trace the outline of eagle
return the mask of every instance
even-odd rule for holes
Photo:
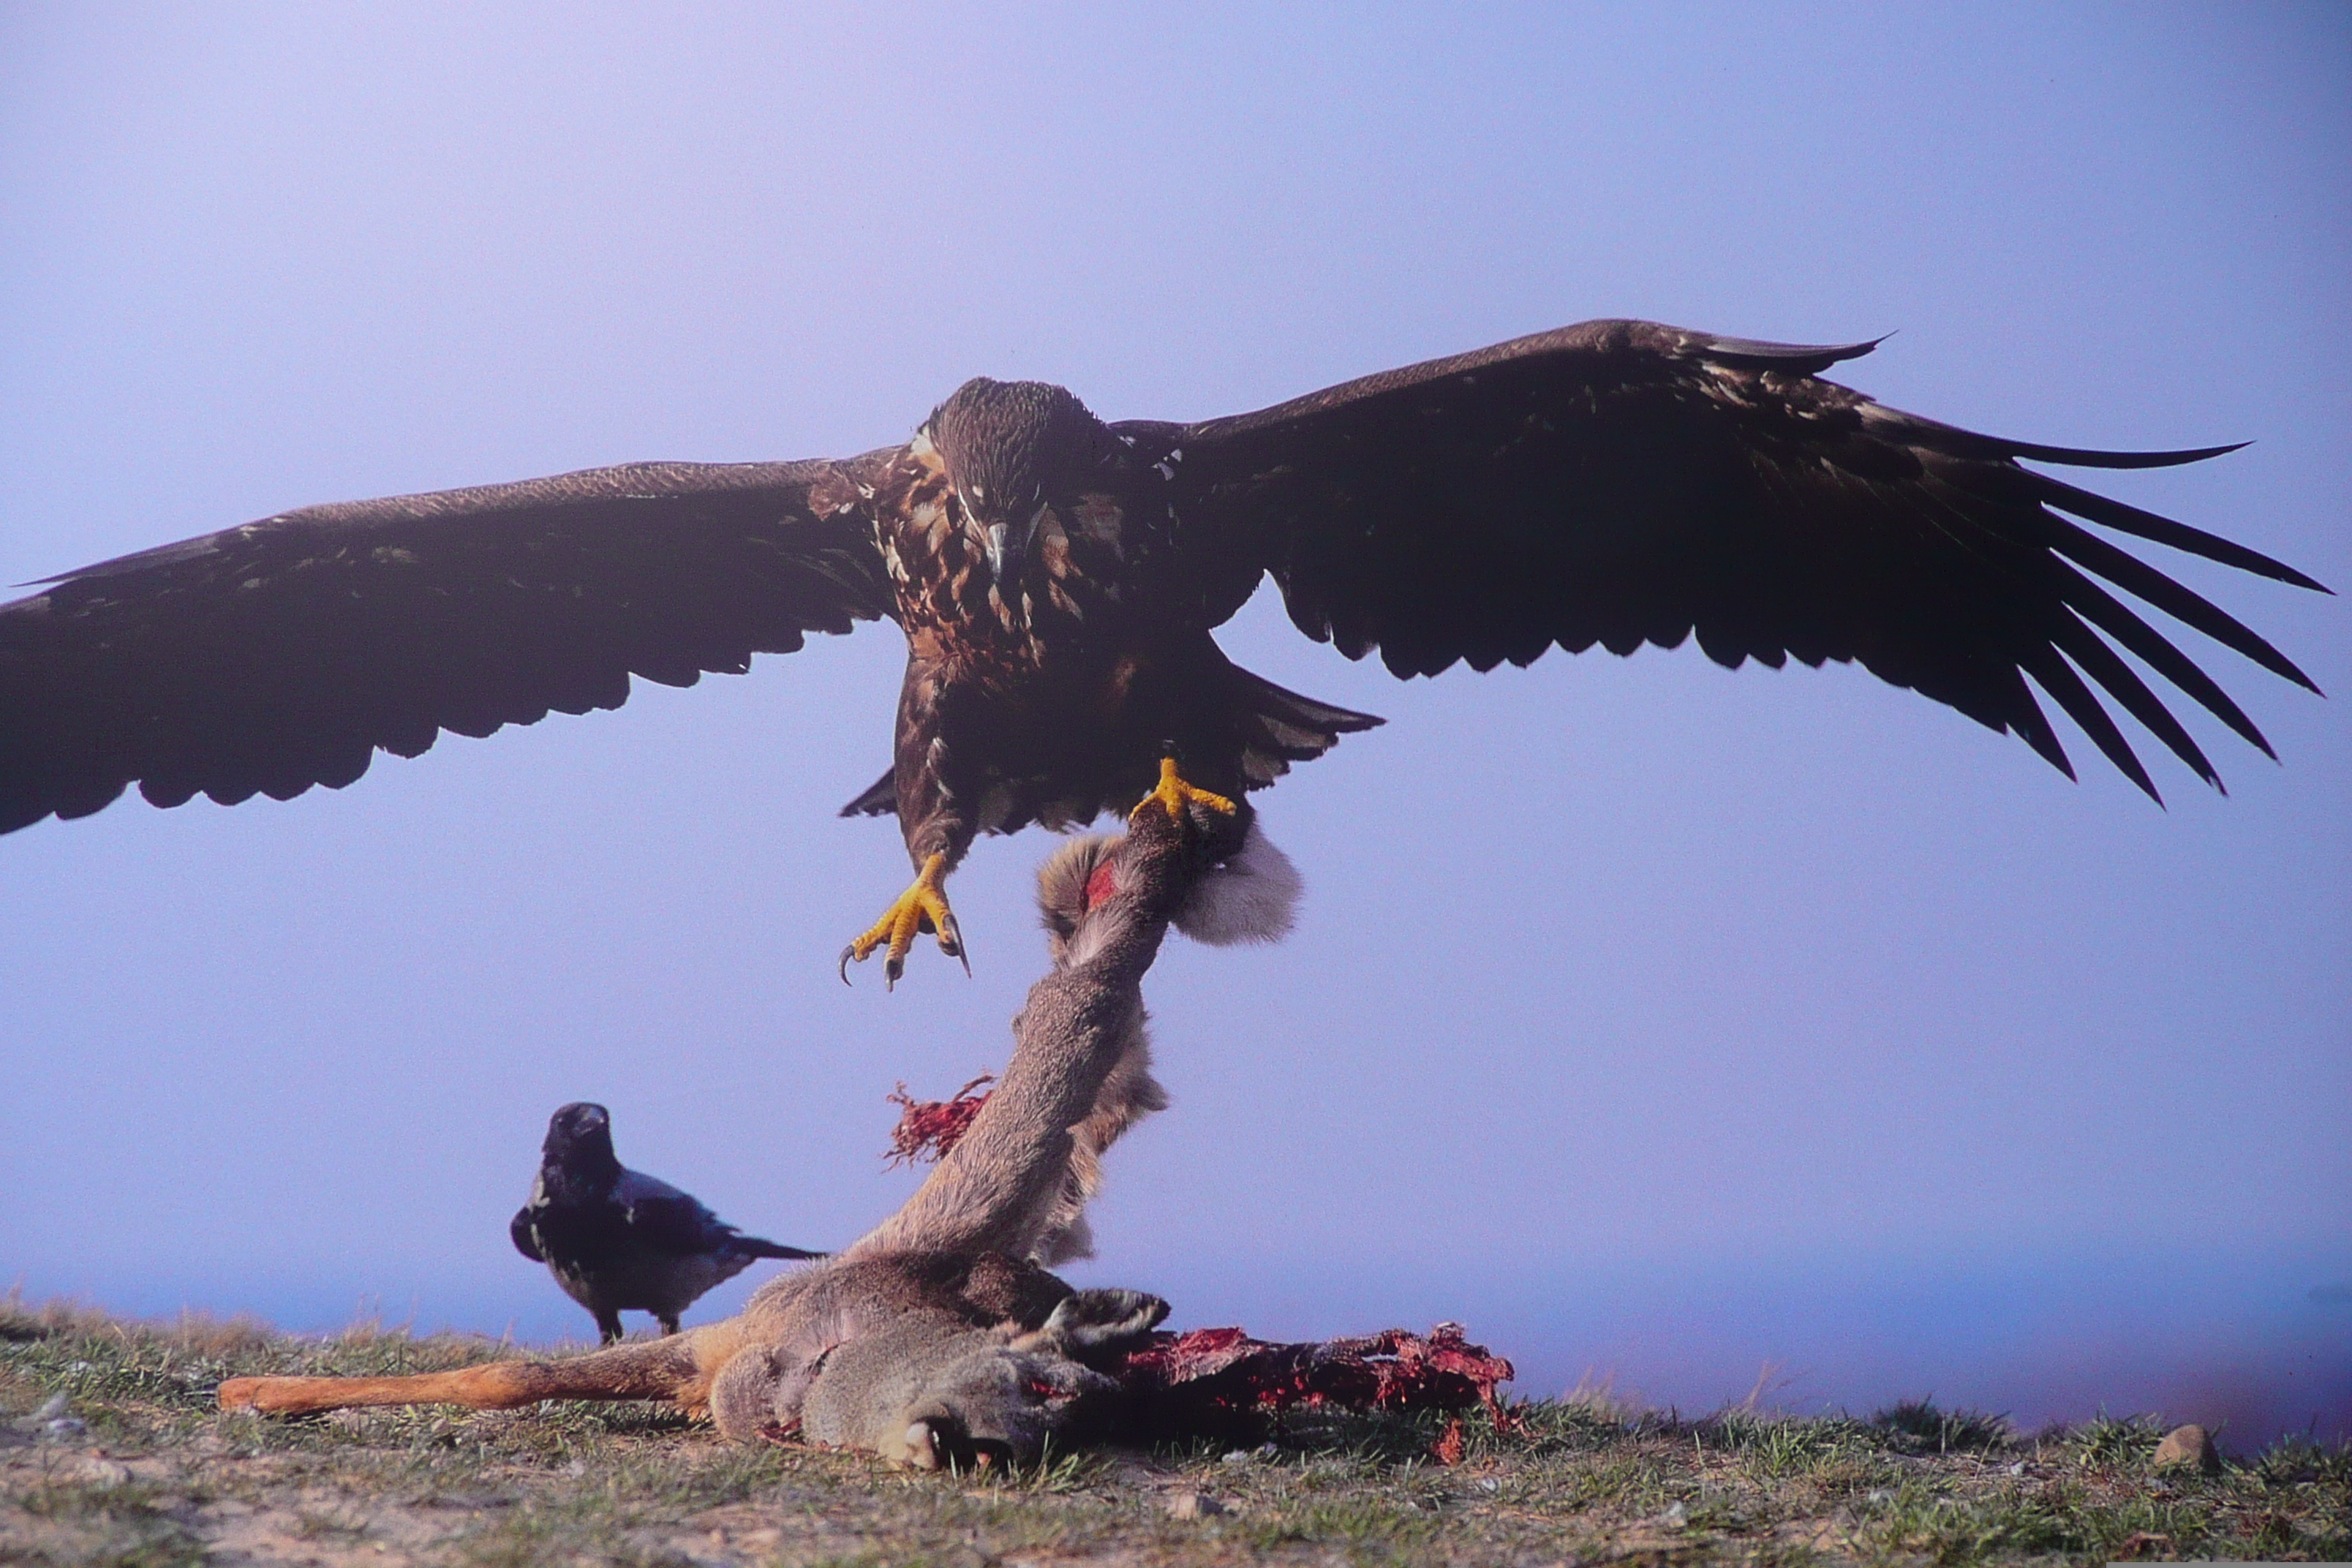
[[[1224,808],[1380,720],[1287,690],[1231,663],[1212,635],[1271,575],[1300,631],[1403,678],[1531,663],[1548,651],[1697,644],[1719,664],[1850,661],[2025,742],[2070,778],[2074,773],[2035,689],[2143,792],[2161,797],[2104,695],[2208,784],[2220,775],[2143,669],[2269,755],[2269,741],[2214,679],[2119,592],[2303,688],[2317,686],[2260,634],[2109,537],[2118,532],[2309,590],[2324,586],[2268,555],[2023,465],[2146,469],[2235,450],[2095,451],[1988,437],[1890,408],[1822,375],[1877,344],[1790,345],[1604,319],[1369,376],[1257,411],[1193,423],[1101,420],[1061,386],[975,378],[954,391],[903,444],[835,461],[629,464],[515,483],[304,508],[61,574],[0,610],[0,832],[97,812],[134,784],[153,805],[286,797],[359,779],[378,750],[415,757],[436,740],[622,704],[635,677],[680,687],[871,619],[895,621],[908,647],[890,766],[843,815],[897,815],[916,881],[842,952],[841,970],[881,949],[893,984],[919,933],[965,955],[944,882],[979,834],[1073,826],[1121,807]]]

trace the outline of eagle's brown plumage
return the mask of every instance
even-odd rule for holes
[[[0,612],[0,831],[98,810],[134,783],[158,805],[350,784],[379,748],[413,756],[445,729],[469,734],[623,701],[632,675],[680,685],[867,618],[896,618],[909,645],[891,773],[848,809],[898,812],[913,860],[958,860],[976,833],[1081,821],[1142,795],[1171,746],[1192,779],[1225,795],[1260,786],[1373,720],[1284,691],[1229,664],[1210,636],[1270,573],[1301,630],[1405,676],[1531,661],[1549,649],[1698,643],[1720,663],[1854,660],[2071,765],[2032,689],[2045,693],[2144,791],[2157,786],[2095,692],[2104,691],[2203,780],[2220,783],[2206,754],[2124,653],[2263,751],[2269,742],[2218,684],[2114,588],[2307,688],[2312,681],[2259,635],[2085,522],[2313,589],[2313,580],[2251,549],[2065,484],[2019,461],[2127,468],[2192,461],[2229,448],[2123,455],[1985,437],[1884,407],[1819,374],[1869,349],[1755,343],[1637,321],[1595,321],[1356,381],[1255,414],[1193,424],[1102,423],[1062,388],[975,380],[949,398],[907,445],[837,462],[635,465],[507,486],[307,509],[63,575]]]

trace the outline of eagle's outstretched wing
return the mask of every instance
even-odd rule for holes
[[[2302,686],[2317,688],[2267,641],[2192,591],[2072,520],[2078,518],[2305,588],[2321,585],[2261,553],[2022,468],[2018,459],[2103,468],[2164,467],[2231,449],[2135,454],[2065,449],[1983,437],[1884,407],[1816,374],[1875,345],[1803,347],[1729,340],[1645,322],[1604,320],[1360,380],[1259,412],[1184,426],[1127,426],[1181,452],[1167,465],[1182,528],[1196,546],[1241,569],[1239,586],[1270,571],[1297,626],[1357,658],[1375,648],[1399,676],[1532,661],[1549,648],[1675,647],[1691,633],[1718,663],[1849,660],[2025,740],[2071,777],[2072,766],[2025,679],[2030,676],[2142,790],[2158,792],[2084,677],[2087,676],[2209,783],[2220,782],[2197,743],[2116,648],[2127,651],[2267,753],[2259,729],[2200,668],[2095,578],[2100,578]]]
[[[879,454],[842,463],[635,464],[505,485],[308,508],[68,574],[0,610],[0,830],[98,811],[135,781],[154,804],[177,805],[200,792],[224,803],[349,784],[365,771],[376,748],[415,756],[445,731],[477,736],[547,714],[619,706],[635,674],[672,686],[747,668],[751,654],[797,650],[808,631],[839,632],[892,611],[891,589],[857,490],[860,473]]]

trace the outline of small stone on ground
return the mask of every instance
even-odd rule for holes
[[[1167,1498],[1164,1510],[1173,1519],[1193,1519],[1221,1515],[1229,1511],[1226,1506],[1208,1495],[1192,1491],[1183,1491]]]
[[[2157,1447],[2152,1463],[2156,1470],[2193,1468],[2206,1475],[2218,1474],[2222,1467],[2221,1458],[2210,1434],[2200,1426],[2190,1424],[2179,1426],[2167,1433]]]

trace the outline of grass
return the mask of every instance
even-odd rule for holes
[[[894,1473],[854,1456],[784,1447],[734,1448],[672,1413],[646,1405],[548,1405],[509,1414],[393,1408],[290,1422],[218,1414],[211,1395],[221,1377],[252,1373],[388,1373],[443,1368],[516,1352],[493,1342],[360,1327],[324,1340],[293,1339],[248,1322],[125,1322],[91,1310],[0,1300],[0,1563],[171,1568],[213,1557],[339,1565],[410,1562],[485,1568],[551,1563],[681,1568],[713,1564],[970,1565],[1003,1563],[1530,1564],[1566,1562],[1947,1564],[2159,1558],[2342,1560],[2352,1556],[2352,1455],[2291,1440],[2212,1477],[2152,1472],[2158,1422],[2104,1419],[2063,1431],[2021,1435],[1998,1417],[1911,1402],[1867,1417],[1787,1417],[1735,1408],[1696,1421],[1587,1397],[1517,1405],[1506,1430],[1479,1416],[1465,1423],[1459,1464],[1434,1461],[1439,1419],[1301,1416],[1266,1447],[1234,1452],[1202,1443],[1149,1451],[1061,1452],[1011,1473],[934,1477]],[[33,1415],[59,1394],[83,1430],[52,1433]],[[1171,1499],[1207,1498],[1200,1518],[1171,1517]]]

